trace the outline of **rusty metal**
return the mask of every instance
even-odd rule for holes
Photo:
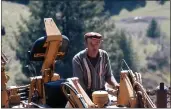
[[[164,83],[160,83],[160,85],[161,86],[157,87],[157,92],[156,90],[157,94],[156,92],[157,100],[157,108],[167,108],[167,88],[168,87],[164,86]]]

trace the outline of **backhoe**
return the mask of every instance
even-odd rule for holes
[[[1,56],[1,75],[2,79],[1,84],[1,96],[2,94],[1,103],[1,107],[8,108],[63,108],[67,107],[74,108],[117,108],[121,107],[128,108],[157,108],[157,104],[153,102],[149,96],[149,94],[142,85],[142,81],[141,74],[134,72],[130,69],[126,70],[121,70],[120,75],[120,85],[119,89],[112,89],[107,83],[105,87],[107,89],[105,90],[94,91],[92,94],[92,99],[88,96],[81,86],[79,82],[79,78],[75,77],[64,79],[61,78],[59,74],[55,73],[54,69],[55,67],[55,62],[62,59],[66,54],[68,49],[69,43],[69,39],[64,35],[62,35],[52,18],[45,18],[44,21],[46,33],[47,36],[41,37],[34,42],[32,49],[28,52],[29,60],[32,62],[42,61],[43,63],[41,70],[41,76],[36,76],[30,77],[30,84],[22,86],[11,86],[7,87],[6,84],[8,80],[8,76],[5,75],[5,65],[8,60],[3,52]],[[128,66],[124,60],[122,61]],[[164,102],[161,106],[165,106]],[[162,94],[165,96],[168,94]]]

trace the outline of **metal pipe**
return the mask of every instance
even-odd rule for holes
[[[164,86],[164,83],[160,83],[160,86],[157,87],[157,95],[156,93],[157,99],[157,108],[167,108],[167,88],[168,87]]]

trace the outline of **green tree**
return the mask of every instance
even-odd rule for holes
[[[120,38],[121,38],[119,43],[120,47],[122,50],[123,54],[123,58],[127,63],[130,69],[132,69],[134,71],[138,71],[139,70],[138,67],[138,60],[137,62],[138,59],[136,54],[134,50],[133,51],[132,41],[131,37],[125,35],[129,33],[124,32],[126,31],[121,30]]]
[[[28,76],[27,70],[24,66],[28,63],[27,51],[31,49],[33,42],[40,37],[45,36],[46,36],[44,28],[44,18],[49,18],[49,17],[53,18],[63,35],[65,35],[69,38],[70,42],[70,46],[69,48],[68,55],[62,61],[58,61],[56,64],[56,72],[60,74],[64,78],[72,76],[72,66],[71,61],[74,55],[82,49],[83,49],[83,35],[88,31],[92,31],[100,27],[102,23],[98,23],[101,21],[107,18],[108,17],[100,17],[103,15],[105,16],[105,13],[103,11],[103,1],[86,1],[78,0],[76,1],[30,1],[29,3],[29,7],[32,14],[29,21],[25,21],[23,18],[23,23],[26,23],[27,27],[24,27],[20,25],[19,28],[21,34],[18,38],[18,42],[19,44],[17,50],[17,58],[20,59],[22,65],[23,65],[22,69],[24,73]],[[35,64],[36,68],[36,72],[40,72],[41,67],[42,63],[40,62],[41,63],[36,62]]]
[[[153,38],[160,37],[160,31],[157,21],[154,19],[152,19],[148,27],[147,32],[147,36]]]
[[[164,5],[166,1],[167,2],[169,0],[160,0],[157,2],[161,5]]]
[[[117,38],[121,36],[117,33],[113,32],[108,32],[107,34],[106,32],[106,37],[104,38],[103,45],[103,50],[104,48],[107,52],[109,56],[110,61],[112,70],[115,77],[118,82],[120,78],[120,68],[119,70],[121,59],[122,61],[123,55],[122,50],[120,48],[118,42],[119,44],[119,38]]]
[[[114,28],[112,32],[108,32],[107,31],[106,36],[103,43],[103,47],[108,53],[110,58],[111,66],[111,67],[113,71],[113,73],[117,81],[121,80],[120,79],[121,65],[122,58],[123,59],[127,62],[127,63],[131,70],[132,69],[133,71],[137,71],[138,69],[138,63],[137,59],[138,59],[135,52],[134,51],[131,43],[132,43],[131,39],[127,38],[129,37],[125,35],[127,34],[125,31],[121,30],[122,31],[115,29]],[[123,69],[127,69],[124,65],[123,68]]]
[[[106,18],[108,17],[106,13],[103,13],[103,1],[84,1],[84,2],[80,0],[81,1],[64,2],[61,8],[60,12],[64,15],[62,19],[62,20],[57,21],[62,23],[62,28],[63,34],[64,34],[69,37],[70,41],[71,41],[70,45],[70,49],[68,53],[69,54],[66,59],[64,59],[62,64],[60,64],[56,67],[59,71],[61,68],[61,71],[65,73],[65,75],[62,75],[66,77],[66,74],[70,74],[69,76],[72,76],[72,65],[71,61],[74,55],[84,48],[84,41],[83,36],[86,32],[91,31],[93,31],[101,26],[101,22]]]

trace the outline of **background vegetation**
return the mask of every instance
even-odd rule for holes
[[[169,85],[170,79],[170,13],[170,1],[133,1],[118,1],[114,0],[94,1],[91,0],[87,1],[78,0],[68,1],[31,1],[27,0],[23,2],[15,1],[6,1],[2,1],[2,25],[5,27],[6,35],[2,37],[2,51],[6,54],[10,61],[7,65],[7,72],[11,78],[8,83],[8,85],[19,85],[28,83],[28,78],[33,74],[30,74],[25,66],[29,63],[27,51],[31,49],[33,42],[40,37],[45,36],[44,24],[43,20],[47,17],[53,18],[62,33],[70,39],[70,46],[68,54],[63,60],[56,63],[56,72],[60,74],[63,78],[72,77],[72,68],[71,61],[73,56],[78,52],[84,48],[84,44],[83,35],[89,31],[95,31],[101,33],[104,37],[102,48],[109,53],[112,69],[114,74],[119,82],[119,76],[121,65],[121,59],[125,59],[132,70],[139,72],[141,72],[143,79],[143,83],[146,88],[154,88],[159,85],[160,82],[163,82],[167,85]],[[155,22],[157,30],[154,30],[160,33],[156,38],[156,35],[152,38],[147,35],[149,31],[155,31],[150,29],[153,25],[149,25]],[[34,63],[38,75],[41,74],[40,70],[42,63]]]

